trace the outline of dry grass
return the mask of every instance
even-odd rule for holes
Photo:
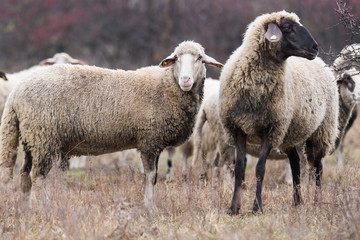
[[[175,164],[175,179],[171,182],[164,182],[166,156],[162,156],[160,167],[160,180],[156,187],[157,196],[156,201],[160,214],[151,218],[142,205],[144,185],[144,181],[135,164],[117,169],[93,165],[87,170],[63,173],[57,170],[51,171],[43,190],[47,194],[32,209],[28,208],[18,188],[18,178],[14,178],[14,183],[6,186],[0,183],[0,239],[7,239],[360,239],[360,145],[358,138],[360,131],[360,120],[358,120],[346,139],[345,156],[345,168],[339,172],[336,168],[336,158],[328,157],[324,162],[323,193],[321,203],[314,205],[314,187],[304,178],[302,192],[304,204],[297,208],[293,207],[292,187],[279,182],[278,178],[286,162],[268,162],[266,172],[263,193],[264,215],[254,216],[250,212],[255,194],[254,162],[247,169],[247,189],[243,190],[241,216],[230,216],[226,214],[232,195],[232,183],[225,176],[223,181],[211,181],[206,184],[199,182],[196,177],[186,182],[182,181],[180,164]],[[177,163],[181,163],[178,156]]]

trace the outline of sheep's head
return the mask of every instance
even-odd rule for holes
[[[260,51],[267,51],[268,54],[278,60],[283,61],[289,57],[292,56],[304,57],[310,60],[314,59],[317,55],[318,51],[318,45],[317,43],[307,29],[301,24],[297,15],[293,13],[289,13],[284,11],[283,11],[262,15],[256,18],[254,22],[250,24],[244,38],[251,38],[244,40],[252,43],[253,44],[259,44]]]
[[[346,102],[351,105],[351,104],[358,103],[360,102],[360,72],[354,68],[352,68],[338,75],[337,81],[340,93],[340,97]]]
[[[51,58],[45,59],[38,64],[43,66],[46,65],[63,64],[68,63],[74,65],[85,65],[85,63],[84,62],[77,59],[72,58],[69,54],[62,52],[64,53],[57,53]]]
[[[213,58],[205,54],[204,49],[201,45],[195,42],[191,41],[184,41],[177,46],[172,54],[163,60],[161,62],[159,66],[163,68],[172,66],[174,76],[178,83],[180,87],[183,91],[190,91],[196,81],[203,80],[206,75],[206,71],[205,64],[212,65],[218,67],[224,66]]]
[[[336,73],[340,73],[353,67],[357,69],[360,69],[360,44],[356,43],[347,46],[343,48],[336,59],[334,60],[333,67]]]
[[[0,78],[1,78],[6,81],[8,80],[5,74],[5,73],[0,71]]]

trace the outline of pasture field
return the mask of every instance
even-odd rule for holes
[[[229,216],[226,212],[230,205],[232,195],[233,183],[227,175],[221,177],[220,180],[212,179],[205,183],[198,180],[199,167],[194,168],[194,173],[187,181],[183,181],[181,171],[181,161],[178,153],[175,160],[174,179],[169,182],[165,181],[166,167],[166,153],[161,156],[159,170],[159,180],[156,186],[156,202],[159,212],[156,216],[149,216],[143,206],[144,179],[138,168],[139,162],[138,155],[129,156],[129,165],[118,168],[99,164],[99,159],[116,158],[114,154],[92,158],[90,166],[83,170],[72,170],[64,173],[55,168],[50,172],[43,190],[47,193],[30,210],[19,189],[19,178],[18,173],[9,185],[0,184],[0,239],[360,239],[360,119],[358,119],[346,137],[344,153],[344,169],[336,170],[336,157],[330,156],[324,160],[323,189],[321,202],[314,205],[314,183],[309,182],[307,176],[302,181],[302,195],[304,202],[300,207],[293,207],[292,187],[278,180],[286,161],[268,161],[265,177],[263,193],[264,215],[251,215],[251,209],[255,194],[255,158],[248,166],[246,172],[246,188],[242,193],[242,208],[239,216]]]

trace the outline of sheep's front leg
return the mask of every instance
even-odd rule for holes
[[[157,209],[155,203],[155,185],[157,181],[158,164],[159,156],[154,154],[141,153],[141,158],[143,163],[145,176],[145,183],[144,204],[146,208],[147,208],[150,214],[153,214],[157,213]]]
[[[293,194],[295,206],[296,206],[302,203],[301,195],[300,180],[300,158],[296,148],[294,147],[287,151],[286,152],[287,155],[290,161],[291,171],[292,171],[293,187]]]
[[[239,212],[241,205],[241,190],[243,182],[244,177],[243,176],[245,172],[244,165],[245,160],[246,156],[246,136],[244,133],[240,132],[239,133],[237,137],[236,155],[235,166],[235,181],[234,192],[230,209],[229,210],[229,214],[234,215],[240,214],[239,213]]]
[[[270,152],[272,147],[271,146],[268,140],[267,139],[263,141],[261,148],[260,154],[257,165],[256,166],[256,178],[257,182],[256,191],[256,197],[254,201],[253,208],[252,212],[255,214],[256,213],[260,210],[261,213],[263,213],[262,204],[262,185],[265,173],[266,167],[266,161],[267,157]]]

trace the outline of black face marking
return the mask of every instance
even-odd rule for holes
[[[352,92],[353,92],[355,88],[355,83],[351,76],[347,75],[346,74],[344,81],[344,83],[351,93]]]
[[[317,55],[318,51],[318,45],[308,30],[303,26],[297,23],[287,19],[282,19],[279,27],[283,35],[283,39],[281,43],[281,50],[279,54],[282,59],[285,59],[291,56],[295,56],[302,57],[306,58],[310,60],[314,59]]]

